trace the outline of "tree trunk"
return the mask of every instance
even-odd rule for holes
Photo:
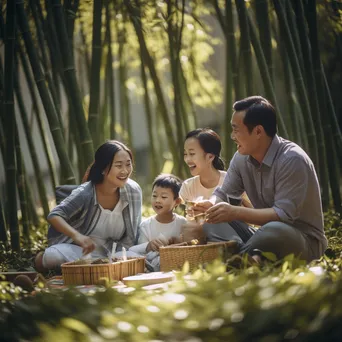
[[[8,214],[7,218],[10,234],[11,246],[14,251],[20,251],[20,239],[19,226],[17,214],[17,189],[16,178],[17,174],[15,154],[15,123],[14,100],[13,81],[14,83],[14,63],[15,43],[16,39],[15,35],[16,29],[16,5],[14,1],[8,0],[7,3],[5,33],[5,52],[4,75],[4,96],[3,107],[6,126],[6,134],[7,138],[6,143],[6,160],[5,164],[7,199],[7,204],[6,206]]]
[[[51,100],[40,65],[38,56],[34,46],[32,37],[30,33],[27,19],[24,6],[24,2],[21,0],[16,0],[16,7],[18,15],[18,22],[22,33],[34,76],[42,101],[49,122],[50,130],[52,134],[58,156],[59,156],[61,167],[64,171],[64,178],[63,183],[68,184],[75,184],[75,179],[71,165],[67,155],[64,139],[60,127],[56,112]]]
[[[88,118],[88,125],[93,141],[95,148],[99,145],[98,133],[99,123],[100,94],[100,79],[101,57],[102,52],[101,41],[101,31],[102,27],[101,22],[103,0],[98,0],[94,1],[93,14],[93,27],[92,52],[91,73],[90,94],[90,98]]]

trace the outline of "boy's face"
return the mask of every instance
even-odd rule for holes
[[[157,186],[153,188],[151,201],[152,203],[152,207],[156,213],[156,214],[160,215],[161,214],[165,214],[173,211],[177,204],[179,204],[179,199],[175,199],[173,191],[169,188],[165,188]]]

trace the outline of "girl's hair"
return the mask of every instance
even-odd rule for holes
[[[221,143],[220,136],[216,132],[209,128],[199,128],[189,132],[186,136],[185,140],[190,138],[194,138],[198,140],[201,147],[206,153],[210,153],[214,155],[213,167],[218,170],[224,170],[225,166],[223,161],[220,156],[221,148]]]
[[[120,151],[124,151],[128,153],[132,162],[133,162],[133,158],[131,150],[127,146],[120,142],[115,140],[108,140],[103,144],[99,147],[95,153],[95,162],[91,165],[87,180],[92,182],[96,184],[102,183],[104,178],[104,172],[107,167],[109,167],[107,173],[111,170],[112,164],[116,153]]]

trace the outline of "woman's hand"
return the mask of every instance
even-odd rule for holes
[[[162,239],[154,239],[150,241],[147,246],[146,249],[147,252],[154,251],[158,251],[160,247],[162,247],[168,245],[168,242]]]
[[[78,233],[74,235],[73,239],[75,243],[81,247],[82,247],[83,251],[83,255],[86,255],[90,253],[94,250],[96,246],[93,240],[88,236],[83,235],[79,233]]]

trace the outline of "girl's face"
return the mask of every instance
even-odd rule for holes
[[[179,199],[175,199],[173,191],[169,188],[165,188],[157,186],[153,188],[151,201],[153,210],[159,215],[166,214],[173,211],[173,210],[180,201]]]
[[[123,187],[126,183],[132,172],[132,162],[130,156],[125,150],[120,150],[115,154],[110,171],[108,173],[109,167],[104,170],[104,181],[115,187]]]
[[[197,138],[188,138],[184,144],[184,159],[185,163],[189,166],[191,175],[194,176],[200,175],[202,171],[211,167],[213,158],[213,154],[205,152],[202,148]]]

